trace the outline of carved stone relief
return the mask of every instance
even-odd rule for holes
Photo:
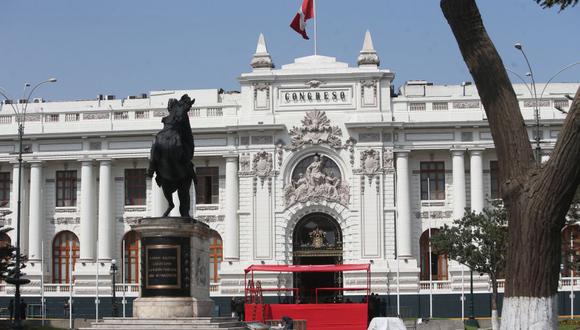
[[[334,148],[341,148],[341,142],[342,130],[337,126],[331,126],[331,122],[327,117],[325,112],[316,110],[315,111],[307,112],[305,117],[302,121],[302,127],[293,127],[289,132],[291,140],[291,144],[287,149],[294,151],[308,144],[312,144],[316,145],[321,144],[327,144]]]
[[[380,155],[378,151],[374,149],[368,149],[361,152],[361,173],[371,176],[375,175],[379,173],[380,166],[381,164],[380,159]]]
[[[322,84],[324,84],[325,83],[319,80],[311,80],[304,83],[307,85],[311,88],[316,88],[320,86]]]
[[[365,81],[361,81],[360,83],[361,99],[363,102],[363,106],[372,106],[376,105],[377,91],[377,81],[375,80],[367,80]]]
[[[285,144],[283,140],[278,140],[276,144],[277,161],[278,167],[279,168],[282,166],[284,153],[284,148]]]
[[[219,210],[219,206],[215,205],[209,205],[197,204],[196,206],[196,210],[201,211],[212,211]]]
[[[265,151],[261,151],[254,155],[253,162],[253,169],[257,176],[262,177],[270,176],[272,172],[273,168],[273,159],[271,153]]]
[[[250,161],[250,154],[248,153],[242,153],[240,156],[239,160],[240,164],[240,174],[246,174],[251,172]]]
[[[354,166],[354,146],[356,145],[357,141],[357,140],[352,137],[350,137],[345,143],[344,149],[345,148],[348,152],[349,150],[350,158],[350,165],[353,166]]]
[[[285,195],[284,193],[286,208],[298,202],[319,202],[323,200],[338,202],[343,205],[348,205],[350,194],[350,189],[348,184],[342,180],[342,176],[335,163],[330,159],[325,157],[323,158],[316,154],[300,162],[293,172],[291,181],[284,187]]]
[[[475,108],[479,108],[479,101],[455,101],[457,102],[453,102],[453,108],[456,109],[464,109]]]
[[[80,224],[80,217],[59,217],[51,219],[50,218],[50,223],[53,224],[58,224],[69,225]]]
[[[92,120],[105,119],[109,119],[109,115],[108,111],[107,113],[98,112],[100,113],[84,113],[83,115],[83,119],[86,120]]]
[[[385,149],[383,155],[383,166],[384,170],[388,173],[390,173],[394,172],[395,168],[394,167],[394,155],[392,149]]]
[[[437,219],[450,218],[454,212],[450,211],[433,211],[429,212],[427,211],[424,211],[420,212],[416,212],[414,216],[418,219],[429,219],[429,218],[433,219]]]
[[[198,215],[200,216],[196,216],[196,220],[198,220],[205,223],[215,222],[222,221],[226,218],[225,217],[224,215]]]

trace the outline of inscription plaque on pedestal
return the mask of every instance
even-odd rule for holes
[[[161,245],[150,245],[145,248],[146,268],[146,283],[145,285],[147,289],[179,289],[181,286],[181,246],[179,245],[159,244]]]
[[[184,297],[190,295],[190,243],[189,238],[177,237],[143,237],[141,241],[142,243],[143,268],[142,277],[142,296],[147,297],[163,296]]]

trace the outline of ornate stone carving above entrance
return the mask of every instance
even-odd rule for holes
[[[312,144],[316,145],[321,144],[326,144],[336,149],[341,148],[341,144],[342,130],[337,126],[332,126],[324,111],[314,110],[316,111],[307,112],[305,117],[302,121],[302,127],[293,127],[289,132],[291,140],[291,144],[287,149],[294,151],[308,144]]]
[[[350,189],[347,183],[342,180],[342,176],[338,167],[330,158],[323,157],[317,154],[302,160],[294,169],[291,180],[285,187],[285,200],[286,208],[298,202],[320,202],[324,200],[337,202],[343,205],[348,205],[350,194]]]
[[[270,176],[272,172],[273,168],[273,159],[271,153],[265,151],[261,151],[254,155],[253,162],[253,169],[257,176],[262,177]]]
[[[325,239],[326,233],[322,230],[317,227],[314,230],[309,233],[309,236],[311,240],[311,246],[315,248],[320,248],[324,246],[325,246]]]

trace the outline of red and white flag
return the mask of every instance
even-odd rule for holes
[[[292,21],[290,27],[300,34],[301,34],[304,39],[309,39],[309,38],[306,32],[306,21],[314,17],[315,13],[314,12],[314,0],[304,0],[296,15]]]

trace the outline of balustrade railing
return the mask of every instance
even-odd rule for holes
[[[79,285],[74,283],[71,287],[68,283],[44,283],[44,295],[47,297],[69,295],[72,288],[72,294],[76,296],[96,296],[96,286],[87,284]],[[432,289],[433,293],[442,294],[457,293],[461,291],[461,285],[457,286],[457,279],[453,280],[419,281],[419,291],[423,294],[427,293]],[[140,290],[140,283],[121,283],[115,285],[115,290],[117,297],[125,296],[128,297],[137,297]],[[559,283],[559,290],[564,292],[572,290],[580,291],[580,278],[562,277]],[[484,282],[476,281],[474,284],[474,291],[478,293],[485,292],[491,292],[491,281]],[[0,296],[9,296],[14,294],[14,286],[6,283],[0,283]],[[26,286],[26,293],[29,295],[41,295],[40,283],[32,283]],[[111,284],[103,283],[99,285],[99,296],[112,296]],[[220,294],[220,283],[212,282],[209,286],[210,294]],[[498,288],[501,293],[505,288],[505,279],[498,279]],[[469,282],[467,281],[463,283],[463,292],[468,292],[470,288]],[[573,287],[570,286],[573,282]]]
[[[163,109],[150,109],[146,110],[116,110],[112,111],[106,110],[94,110],[70,112],[65,112],[38,114],[29,114],[26,118],[26,122],[42,122],[43,125],[49,126],[62,121],[69,122],[98,121],[96,120],[109,121],[144,120],[149,120],[155,117],[162,117],[167,115],[167,111]],[[231,114],[236,114],[235,106],[221,107],[192,108],[188,115],[191,117],[223,117],[226,113]],[[15,116],[11,114],[0,115],[0,125],[7,125],[17,122]],[[233,112],[228,112],[228,109],[234,109]]]
[[[80,114],[78,113],[69,113],[65,114],[65,122],[72,122],[79,121],[80,119]]]
[[[428,290],[432,287],[434,291],[451,290],[451,281],[447,280],[440,280],[436,281],[420,281],[420,289],[423,290]]]

